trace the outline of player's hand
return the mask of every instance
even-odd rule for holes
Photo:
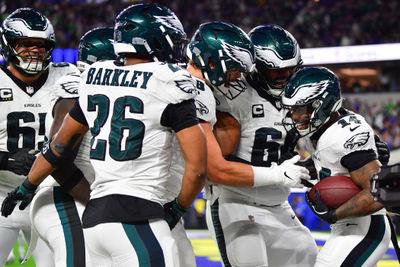
[[[281,156],[278,162],[280,164],[285,161],[292,158],[294,156],[299,154],[295,151],[295,149],[298,141],[300,137],[300,136],[296,128],[293,128],[287,132],[285,140],[283,145],[281,149]]]
[[[13,191],[8,193],[7,197],[4,200],[1,207],[1,215],[5,217],[8,217],[13,211],[18,202],[22,202],[21,203],[19,207],[20,210],[24,210],[30,203],[34,197],[37,186],[34,185],[30,183],[28,179],[26,179],[23,183],[14,190]]]
[[[374,135],[374,138],[377,149],[378,155],[378,159],[381,163],[383,165],[387,165],[389,161],[390,157],[390,150],[387,144],[383,140],[382,141],[378,135]]]
[[[281,164],[277,166],[275,162],[271,164],[271,168],[279,168],[279,170],[281,177],[281,184],[288,187],[302,187],[302,180],[308,180],[311,178],[309,174],[309,172],[306,167],[298,166],[296,163],[300,160],[300,156],[296,155],[290,159],[285,161]]]
[[[326,206],[322,200],[321,197],[320,193],[318,189],[316,189],[315,192],[315,202],[314,204],[309,195],[308,191],[305,195],[305,198],[307,203],[311,209],[318,217],[327,222],[331,224],[335,223],[337,220],[336,213],[336,209],[331,209]]]
[[[26,148],[22,148],[13,153],[10,153],[7,164],[7,170],[8,170],[17,174],[27,176],[33,164],[36,159],[36,154],[39,152],[37,151]]]
[[[307,168],[311,177],[310,180],[317,180],[318,178],[317,169],[316,171],[315,165],[313,161],[311,156],[310,156],[303,160],[299,160],[296,164],[297,165]],[[301,182],[303,185],[310,188],[314,186],[314,184],[308,181],[303,179]]]
[[[165,218],[171,230],[172,230],[179,221],[184,214],[186,213],[187,209],[183,207],[178,203],[178,199],[174,199],[174,200],[165,204],[164,203]]]

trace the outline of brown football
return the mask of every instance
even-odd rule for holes
[[[315,189],[319,190],[322,200],[328,208],[336,208],[343,204],[362,190],[354,183],[350,177],[346,176],[332,176],[325,178],[316,184],[312,188],[309,193],[309,196],[315,204]]]

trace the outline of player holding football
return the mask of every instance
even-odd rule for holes
[[[284,112],[280,105],[280,98],[287,80],[301,64],[300,48],[292,35],[280,27],[273,25],[265,25],[254,28],[249,34],[250,38],[255,46],[256,71],[247,75],[244,79],[228,85],[220,84],[214,92],[217,99],[217,122],[214,130],[224,155],[229,155],[229,160],[250,164],[254,172],[254,183],[250,184],[238,183],[238,177],[232,173],[227,173],[218,180],[209,167],[209,176],[213,182],[221,184],[219,199],[211,205],[212,224],[215,228],[220,251],[225,266],[313,266],[318,250],[309,230],[299,221],[287,200],[291,187],[299,186],[302,179],[309,179],[308,173],[294,173],[284,168],[283,179],[277,179],[272,173],[264,170],[275,168],[289,162],[296,163],[300,157],[296,156],[280,165],[276,165],[283,160],[283,154],[288,151],[292,152],[295,144],[288,146],[293,141],[288,137],[281,121],[284,116]]]
[[[6,64],[1,67],[0,73],[2,82],[1,97],[2,107],[0,132],[2,140],[0,147],[0,169],[0,198],[2,202],[10,191],[23,181],[30,168],[35,156],[28,153],[29,150],[39,150],[44,142],[45,128],[45,117],[54,94],[62,93],[69,94],[68,90],[55,84],[60,78],[73,73],[79,74],[78,70],[73,65],[66,63],[50,63],[52,52],[55,46],[55,36],[53,28],[48,19],[35,10],[28,8],[20,8],[15,11],[4,20],[1,29],[1,52]],[[8,218],[0,217],[0,266],[4,265],[5,261],[17,238],[18,232],[22,230],[25,238],[29,244],[31,228],[28,209],[22,211],[18,210]],[[51,252],[43,241],[39,242],[33,254],[37,266],[54,266],[51,260]],[[23,205],[28,206],[28,202]]]
[[[322,202],[320,192],[316,191],[315,204],[306,193],[307,202],[315,214],[332,225],[332,231],[329,238],[318,255],[315,266],[375,266],[385,253],[389,245],[391,235],[389,222],[381,203],[374,201],[370,191],[370,178],[379,171],[380,164],[377,158],[377,151],[374,139],[374,132],[363,117],[341,107],[342,101],[338,77],[328,69],[321,67],[310,67],[299,70],[289,81],[282,99],[282,104],[288,112],[288,118],[284,118],[284,124],[296,129],[302,137],[306,137],[307,147],[311,154],[318,173],[319,181],[329,176],[342,175],[348,176],[362,191],[337,208],[329,208]]]
[[[89,202],[83,215],[83,225],[91,261],[94,266],[142,266],[146,265],[163,266],[180,266],[176,254],[177,250],[164,216],[171,221],[183,210],[189,207],[203,186],[206,174],[206,148],[204,135],[199,126],[193,99],[196,91],[192,78],[187,72],[176,65],[157,61],[174,62],[179,59],[186,35],[178,18],[168,8],[155,4],[136,4],[122,11],[116,19],[114,44],[115,52],[119,57],[119,64],[109,61],[94,63],[83,75],[84,83],[79,89],[79,102],[66,117],[62,126],[54,140],[42,150],[24,184],[36,185],[63,162],[63,158],[68,156],[90,127],[93,136],[90,157],[96,173]],[[169,179],[170,151],[172,143],[173,131],[175,131],[185,159],[185,170],[179,195],[175,200],[171,201],[165,216],[163,206],[166,194],[165,183]],[[24,200],[24,192],[7,201]]]

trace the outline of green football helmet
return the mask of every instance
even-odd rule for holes
[[[114,48],[117,55],[124,55],[134,53],[141,57],[149,58],[155,61],[174,63],[179,62],[183,60],[183,52],[186,41],[186,34],[180,21],[176,15],[169,9],[161,5],[150,3],[144,3],[131,6],[125,9],[117,16],[114,30]]]
[[[326,68],[322,67],[307,67],[299,70],[293,75],[287,84],[282,99],[282,104],[284,108],[288,110],[287,117],[282,121],[287,130],[294,127],[297,129],[301,136],[305,136],[316,131],[329,120],[332,114],[340,109],[342,104],[341,90],[338,77],[333,72]],[[294,116],[300,116],[294,120]],[[301,114],[304,117],[300,118]]]
[[[104,60],[113,60],[117,58],[114,52],[113,42],[114,30],[113,28],[105,27],[100,27],[89,31],[83,35],[81,39],[79,44],[77,65],[78,69],[83,72],[87,67],[97,61]]]
[[[254,47],[246,33],[236,26],[230,23],[215,21],[201,24],[187,47],[187,55],[201,70],[205,79],[212,85],[216,87],[230,82],[228,75],[230,71],[235,71],[243,73],[251,72],[255,69],[254,58]]]
[[[256,27],[249,32],[249,36],[255,47],[256,71],[251,77],[257,81],[257,87],[263,90],[273,97],[278,98],[282,96],[285,86],[290,77],[302,63],[300,48],[296,40],[289,32],[277,25],[262,25]]]
[[[9,15],[3,22],[1,28],[1,53],[6,63],[13,64],[25,73],[34,75],[43,71],[47,68],[50,62],[52,52],[55,46],[56,41],[53,26],[47,18],[34,9],[28,8],[19,8]],[[17,39],[41,39],[45,41],[45,54],[37,52],[28,52],[24,51],[17,53],[15,46]],[[22,54],[26,54],[23,57]]]

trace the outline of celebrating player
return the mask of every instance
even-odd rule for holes
[[[256,72],[247,74],[245,78],[233,84],[222,84],[214,92],[217,99],[217,123],[214,130],[223,152],[231,161],[251,163],[254,173],[254,183],[250,187],[236,186],[237,177],[232,174],[227,175],[224,181],[213,180],[221,185],[219,199],[211,205],[212,221],[218,236],[218,244],[225,242],[226,253],[220,245],[220,250],[226,266],[313,266],[318,250],[310,232],[298,219],[287,201],[291,187],[301,186],[301,180],[309,178],[308,172],[304,173],[291,171],[290,166],[299,160],[300,156],[287,156],[285,152],[292,152],[296,141],[291,140],[292,136],[287,135],[281,121],[285,114],[280,105],[280,98],[287,80],[301,64],[300,48],[292,35],[280,27],[273,25],[264,25],[255,28],[248,34],[255,47]],[[273,173],[264,170],[286,166],[281,179],[277,179]],[[290,160],[284,161],[283,154]],[[276,164],[283,161],[281,165]]]
[[[32,200],[30,213],[32,225],[38,235],[49,245],[54,255],[54,266],[81,266],[90,265],[85,250],[85,245],[81,219],[84,208],[89,199],[90,190],[89,185],[94,179],[94,171],[89,158],[91,134],[87,133],[81,143],[75,159],[68,161],[53,174],[58,182],[61,178],[62,186],[56,186],[52,183],[47,182],[41,184],[41,188]],[[110,28],[96,28],[83,35],[79,44],[77,65],[82,72],[96,61],[116,59],[113,46],[113,36],[114,30]],[[56,96],[46,117],[46,125],[52,125],[52,127],[46,127],[46,135],[51,139],[59,128],[65,116],[77,101],[78,95],[78,86],[81,80],[79,74],[74,84],[69,78],[69,83],[64,82],[67,75],[59,80],[60,85],[73,89],[73,94]]]
[[[29,154],[29,150],[39,150],[44,142],[45,128],[45,117],[54,94],[59,90],[69,93],[67,89],[55,86],[57,80],[64,76],[72,73],[79,74],[78,70],[74,66],[67,63],[50,63],[51,55],[55,45],[55,36],[53,28],[48,19],[35,10],[28,8],[20,8],[15,11],[4,20],[1,29],[1,52],[6,64],[1,67],[2,82],[1,97],[3,111],[1,117],[1,136],[3,140],[0,146],[1,167],[0,176],[1,200],[3,201],[10,191],[22,182],[28,172],[35,157]],[[29,242],[31,229],[28,210],[22,211],[18,210],[8,218],[0,217],[0,267],[3,265],[18,236],[18,232],[22,230],[27,241]],[[33,254],[37,266],[54,266],[51,260],[50,251],[43,241],[39,242]],[[34,193],[35,187],[29,187],[26,192]],[[29,202],[25,202],[21,208],[25,208]],[[33,196],[31,193],[26,196]]]
[[[374,132],[363,117],[341,107],[342,101],[338,77],[328,69],[321,67],[309,67],[299,71],[290,79],[281,102],[288,111],[288,118],[284,120],[285,125],[295,128],[301,136],[306,137],[307,147],[313,157],[320,181],[328,176],[345,175],[363,190],[336,209],[329,208],[322,202],[321,195],[317,190],[314,203],[306,193],[307,202],[316,215],[329,223],[333,224],[331,234],[317,257],[316,266],[375,266],[385,253],[389,245],[391,235],[389,222],[382,204],[373,200],[370,191],[370,178],[378,172],[380,164],[377,159],[377,151],[374,139]]]
[[[154,4],[137,4],[123,10],[116,19],[114,42],[115,53],[119,56],[119,64],[109,61],[94,63],[83,75],[84,83],[79,89],[79,102],[66,117],[62,126],[54,140],[44,148],[25,181],[27,185],[37,184],[56,167],[63,163],[63,158],[69,155],[90,127],[93,136],[90,154],[92,164],[96,172],[90,200],[83,214],[83,225],[91,261],[94,266],[142,266],[146,265],[163,266],[179,266],[176,246],[164,217],[172,223],[179,214],[189,207],[203,186],[206,174],[206,148],[204,135],[199,127],[193,98],[197,92],[194,83],[188,72],[173,64],[163,62],[176,62],[182,54],[182,48],[186,35],[178,18],[168,8]],[[170,150],[174,131],[178,139],[185,159],[185,171],[182,180],[182,187],[178,197],[169,203],[166,216],[164,210],[166,190],[165,185],[169,178]],[[23,199],[23,192],[13,199],[9,199],[8,203]]]

